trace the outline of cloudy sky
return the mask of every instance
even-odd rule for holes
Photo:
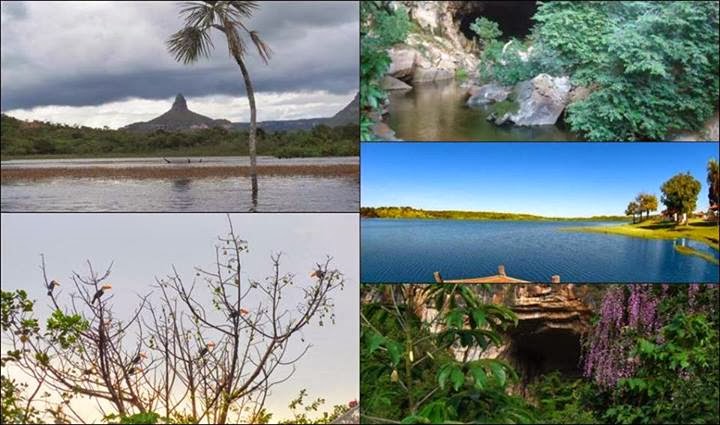
[[[141,120],[149,120],[169,109],[175,95],[181,92],[187,97],[190,110],[216,118],[225,118],[234,121],[248,121],[249,114],[240,72],[228,54],[225,41],[216,33],[213,38],[215,49],[211,57],[192,65],[178,64],[166,50],[165,39],[184,25],[179,13],[181,4],[174,2],[34,2],[3,2],[1,6],[1,108],[4,113],[23,119],[39,119],[65,123],[115,128]],[[265,65],[252,50],[247,64],[257,92],[259,120],[291,119],[333,115],[351,100],[358,88],[358,2],[260,2],[260,7],[248,22],[250,28],[257,30],[275,53],[269,65]]]
[[[112,262],[113,304],[118,315],[129,314],[131,309],[122,307],[136,304],[138,295],[153,291],[154,278],[167,276],[174,264],[183,278],[194,275],[194,265],[212,269],[217,236],[227,234],[227,217],[221,214],[3,214],[0,226],[0,282],[4,290],[26,289],[31,299],[38,300],[37,307],[40,317],[45,317],[49,310],[38,267],[41,253],[45,255],[48,273],[61,283],[63,301],[73,289],[70,279],[72,270],[87,276],[86,260],[102,271]],[[358,223],[356,214],[233,214],[232,219],[235,230],[249,245],[249,252],[244,255],[242,279],[261,280],[272,271],[270,254],[283,252],[282,271],[296,274],[296,282],[303,286],[307,284],[309,271],[328,255],[332,256],[334,267],[343,272],[347,280],[344,291],[333,294],[337,319],[335,325],[320,327],[313,323],[304,330],[304,337],[313,347],[299,363],[296,374],[285,384],[275,387],[267,404],[277,420],[290,417],[287,405],[305,387],[311,399],[325,397],[328,412],[336,404],[343,404],[358,398],[359,378],[359,312],[358,300],[359,282]],[[208,293],[198,290],[194,297],[200,302],[209,302]],[[288,292],[291,305],[300,298],[301,294]],[[95,403],[86,403],[89,416],[94,416]],[[300,350],[300,343],[291,345],[290,350]]]

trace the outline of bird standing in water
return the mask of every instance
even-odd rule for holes
[[[96,292],[93,298],[91,303],[94,303],[101,298],[105,291],[112,289],[112,285],[108,284],[104,284],[106,285],[102,285],[100,289]]]

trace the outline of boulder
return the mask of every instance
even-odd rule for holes
[[[383,77],[383,78],[380,84],[382,89],[387,90],[409,90],[413,87],[404,82],[392,76],[387,75]]]
[[[418,53],[415,49],[405,46],[397,46],[388,50],[388,53],[391,59],[391,63],[388,69],[387,74],[393,77],[402,79],[403,78],[408,78],[412,75],[415,65],[416,57]]]
[[[531,80],[518,83],[515,88],[516,99],[520,109],[508,118],[516,125],[523,126],[554,125],[568,103],[571,86],[568,77],[553,77],[547,74],[540,74]]]
[[[499,84],[492,83],[481,86],[472,86],[468,91],[469,97],[466,104],[472,107],[485,105],[506,100],[511,91],[511,88],[498,85]]]
[[[414,70],[413,74],[412,79],[413,84],[420,83],[428,83],[438,81],[442,81],[449,80],[454,78],[454,74],[450,71],[446,69],[430,68],[419,68],[419,67]]]

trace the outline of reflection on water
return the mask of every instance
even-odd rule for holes
[[[531,127],[497,126],[486,120],[488,110],[481,108],[470,108],[465,106],[466,90],[454,82],[418,85],[410,91],[391,91],[388,124],[395,131],[398,138],[405,140],[436,141],[555,141],[578,140],[577,136],[556,126],[535,126]]]
[[[694,241],[650,239],[603,234],[562,231],[564,227],[601,225],[605,223],[566,222],[418,220],[362,219],[361,224],[361,276],[363,282],[427,282],[433,280],[433,272],[440,271],[446,279],[481,277],[495,275],[498,265],[504,264],[508,275],[525,280],[549,282],[552,275],[560,275],[562,281],[575,283],[602,282],[648,283],[653,282],[677,283],[702,282],[718,282],[719,274],[717,266],[701,258],[676,252],[674,243],[683,243],[696,249],[704,245]]]
[[[105,179],[70,179],[66,178],[35,182],[13,182],[0,186],[1,197],[0,206],[3,212],[23,211],[185,211],[232,212],[262,211],[266,212],[285,211],[314,212],[356,212],[359,208],[359,183],[357,178],[347,178],[304,176],[270,176],[258,178],[259,193],[253,197],[249,178],[223,178],[159,180]]]
[[[235,166],[249,166],[249,156],[226,156],[224,157],[191,157],[173,158],[169,165],[162,157],[134,158],[71,159],[31,159],[3,161],[2,168],[71,168],[92,166],[97,167],[119,168],[144,167],[158,165],[165,167],[179,167],[183,168],[192,167]],[[306,158],[279,158],[267,156],[258,156],[257,165],[320,165],[359,164],[359,157],[328,157]],[[186,162],[189,158],[190,163]]]

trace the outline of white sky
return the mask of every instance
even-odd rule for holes
[[[208,266],[212,264],[217,236],[227,234],[226,217],[221,214],[189,214],[2,214],[0,255],[1,261],[1,281],[3,290],[26,289],[30,297],[39,301],[36,305],[44,318],[48,310],[39,268],[40,252],[45,254],[49,277],[68,282],[72,270],[84,275],[87,269],[84,261],[90,260],[96,269],[102,269],[115,260],[111,278],[115,306],[134,305],[137,294],[148,293],[155,277],[165,277],[174,263],[181,275],[191,278],[193,266]],[[329,255],[334,257],[334,266],[345,274],[347,285],[344,291],[335,294],[337,323],[333,326],[320,327],[314,324],[305,333],[305,338],[314,346],[298,364],[298,370],[291,380],[275,389],[267,405],[277,420],[288,417],[287,403],[305,387],[311,398],[322,397],[327,400],[326,408],[359,398],[358,283],[359,278],[358,249],[358,216],[354,214],[238,214],[231,216],[237,233],[249,242],[250,251],[245,257],[243,278],[262,279],[271,272],[270,253],[283,251],[283,270],[295,273],[299,282],[305,279],[314,264]],[[69,285],[63,285],[62,290],[69,291]]]

